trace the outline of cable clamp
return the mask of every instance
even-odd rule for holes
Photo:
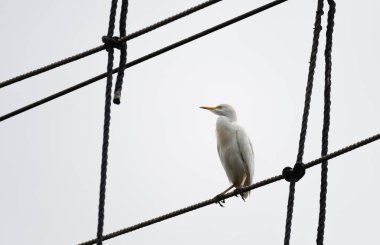
[[[296,182],[300,180],[305,174],[305,165],[301,162],[294,164],[294,168],[289,167],[285,167],[282,172],[282,175],[286,181],[291,182]]]
[[[116,36],[112,37],[104,36],[102,37],[102,41],[105,45],[107,51],[109,51],[111,49],[115,48],[120,50],[122,46],[123,42],[121,42],[120,38]]]

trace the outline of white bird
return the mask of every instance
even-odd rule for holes
[[[248,186],[252,184],[254,172],[254,155],[252,145],[250,140],[244,129],[236,123],[237,119],[236,113],[232,106],[226,104],[222,104],[215,107],[207,107],[203,106],[199,108],[208,110],[218,115],[219,115],[216,124],[217,148],[221,162],[229,180],[232,185],[219,195],[218,196],[226,193],[234,187],[239,190],[242,187]],[[241,194],[243,200],[249,196],[249,191]]]

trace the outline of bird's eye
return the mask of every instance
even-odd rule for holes
[[[218,106],[215,108],[219,109],[222,109],[222,106]]]

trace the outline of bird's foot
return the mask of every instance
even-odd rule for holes
[[[240,196],[243,200],[244,201],[245,201],[244,194],[243,196],[244,192],[242,188],[235,188],[234,193],[234,194],[237,198],[239,194]]]
[[[219,204],[221,207],[224,207],[225,200],[223,196],[223,194],[219,194],[214,197],[215,201],[215,203]]]

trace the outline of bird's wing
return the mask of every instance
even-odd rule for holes
[[[249,174],[249,179],[247,184],[252,184],[253,177],[254,171],[254,155],[252,145],[250,140],[248,136],[242,127],[238,127],[236,131],[236,136],[237,142],[241,157]]]

